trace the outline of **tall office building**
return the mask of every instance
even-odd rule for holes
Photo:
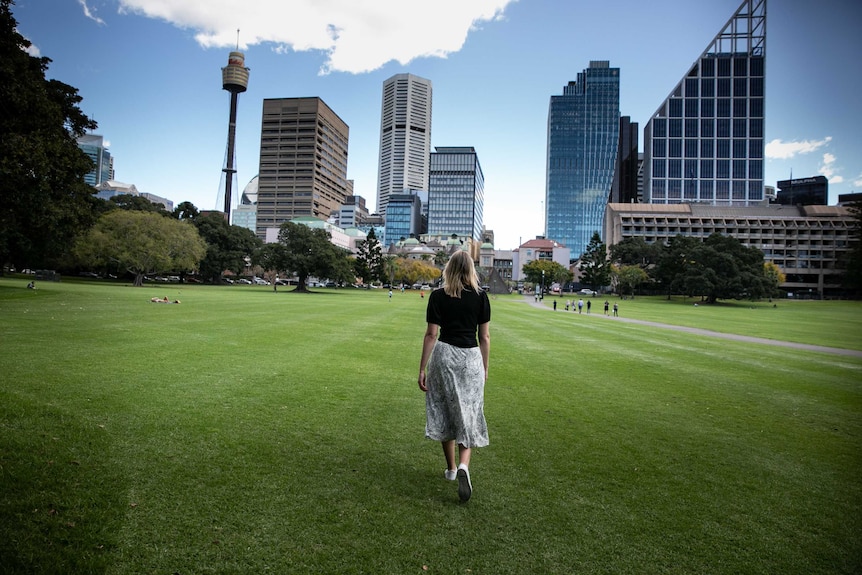
[[[377,195],[377,212],[385,216],[389,197],[394,194],[401,194],[408,190],[427,190],[429,175],[429,156],[431,149],[432,81],[410,74],[398,74],[384,81],[383,87]]]
[[[745,0],[649,120],[644,129],[644,193],[646,202],[664,204],[695,202],[716,205],[746,206],[760,203],[764,196],[764,113],[766,26],[766,0]]]
[[[639,157],[638,143],[639,139],[639,128],[638,123],[633,123],[629,116],[622,116],[620,120],[620,130],[618,152],[612,189],[610,199],[610,203],[633,203],[639,201],[638,185]]]
[[[428,195],[428,235],[455,235],[472,237],[475,242],[482,241],[484,196],[484,176],[475,149],[471,147],[435,147],[435,151],[430,156],[430,171]]]
[[[776,199],[776,203],[783,205],[828,205],[828,180],[825,176],[819,175],[807,178],[778,181],[777,184],[778,190]]]
[[[389,203],[385,223],[385,236],[390,244],[414,236],[418,237],[421,232],[421,200],[417,194],[404,193],[406,194],[392,194],[389,199]]]
[[[256,225],[257,235],[265,239],[267,228],[279,228],[283,222],[299,217],[310,216],[325,220],[344,203],[345,197],[351,193],[346,176],[347,169],[349,127],[319,97],[297,98],[265,99],[263,103]]]
[[[546,219],[545,237],[563,244],[570,249],[572,258],[580,257],[595,232],[601,233],[604,212],[612,189],[619,143],[620,118],[619,107],[619,69],[610,67],[608,61],[591,61],[589,67],[577,75],[577,81],[571,81],[564,87],[563,94],[551,96],[548,119],[547,160],[545,211]]]
[[[84,181],[91,186],[95,186],[114,179],[113,170],[113,159],[110,153],[105,146],[103,137],[101,135],[89,134],[79,137],[77,140],[78,147],[88,155],[94,166],[92,170],[84,176]]]

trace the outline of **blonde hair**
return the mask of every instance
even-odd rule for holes
[[[473,260],[469,253],[460,249],[452,255],[443,271],[444,286],[444,290],[447,295],[451,297],[460,298],[462,289],[472,289],[474,292],[479,293],[479,283]]]

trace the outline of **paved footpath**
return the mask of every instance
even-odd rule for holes
[[[712,337],[742,342],[777,346],[803,350],[862,358],[862,351],[840,348],[821,346],[785,341],[739,335],[683,326],[667,324],[621,317],[605,316],[601,313],[591,315],[610,320],[617,321],[679,331],[703,336]],[[525,296],[524,301],[534,307],[545,310],[552,311],[552,307],[546,306],[540,302],[536,302],[534,296]],[[573,313],[564,311],[563,313]]]

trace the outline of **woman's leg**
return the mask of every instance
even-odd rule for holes
[[[457,464],[455,460],[455,440],[450,440],[441,442],[447,464],[447,470],[451,471],[457,469]]]
[[[460,463],[468,467],[469,467],[470,463],[471,453],[472,449],[468,448],[463,445],[459,444],[459,459]],[[454,452],[453,454],[453,460],[454,458]]]

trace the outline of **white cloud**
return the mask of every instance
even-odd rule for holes
[[[23,50],[28,54],[33,57],[41,57],[41,52],[39,48],[28,39],[30,38],[23,37],[31,44]],[[16,32],[21,33],[16,28]]]
[[[861,174],[855,178],[852,183],[854,187],[862,187],[862,174]]]
[[[195,38],[202,47],[234,47],[240,30],[240,47],[268,42],[275,44],[278,51],[320,51],[328,54],[321,73],[336,71],[359,73],[373,71],[394,60],[404,65],[417,58],[431,56],[444,58],[462,48],[469,32],[483,22],[501,19],[506,6],[515,0],[440,0],[433,2],[414,0],[290,0],[247,0],[240,4],[232,0],[120,0],[120,11],[135,13],[167,21],[179,27],[197,31]]]
[[[779,139],[775,139],[767,143],[765,148],[766,157],[770,159],[789,159],[799,154],[803,154],[813,152],[830,142],[833,137],[829,136],[821,140],[805,140],[801,141],[785,142]]]
[[[844,178],[840,175],[836,175],[836,168],[834,164],[836,159],[834,155],[830,153],[825,153],[823,156],[823,163],[819,169],[819,173],[827,178],[829,182],[835,184],[844,182]]]
[[[91,12],[91,11],[85,0],[78,0],[78,3],[82,6],[84,13],[86,17],[103,26],[105,23],[103,20]]]

